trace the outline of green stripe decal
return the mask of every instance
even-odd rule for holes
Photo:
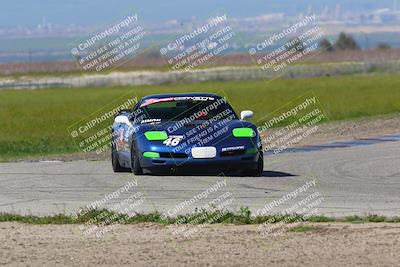
[[[158,158],[160,157],[159,153],[155,152],[144,152],[143,155],[144,157],[151,158]]]
[[[256,135],[253,129],[249,128],[236,128],[232,130],[232,133],[234,137],[254,137]]]
[[[168,139],[168,136],[166,132],[164,131],[148,131],[146,132],[145,133],[145,138],[146,136],[147,140],[154,141],[160,141]]]

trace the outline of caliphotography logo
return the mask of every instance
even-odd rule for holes
[[[259,121],[257,130],[259,131],[263,145],[263,149],[265,153],[275,155],[286,151],[292,151],[309,143],[306,141],[318,134],[319,128],[321,123],[329,120],[327,115],[314,93],[311,91],[287,103],[270,114],[264,117]]]
[[[228,23],[229,19],[226,14],[208,18],[204,24],[184,34],[179,36],[164,47],[159,48],[162,56],[166,57],[167,62],[171,70],[175,71],[182,70],[186,72],[200,68],[205,65],[209,65],[218,60],[226,54],[232,49],[232,45],[236,42],[236,34]]]
[[[102,154],[102,153],[110,150],[113,140],[121,137],[116,135],[112,131],[112,123],[116,115],[120,110],[130,109],[137,104],[138,100],[136,96],[132,97],[130,93],[121,97],[97,111],[73,124],[68,127],[68,133],[75,143],[84,153],[91,152],[97,154]]]
[[[308,57],[306,56],[317,56],[320,50],[318,50],[320,42],[326,38],[326,33],[321,22],[317,21],[316,13],[311,15],[307,15],[302,19],[278,32],[274,32],[263,40],[252,47],[248,51],[249,53],[255,61],[260,69],[266,72],[268,79],[275,78],[287,75],[295,75],[296,72],[302,71],[302,68],[297,68],[298,63]],[[305,70],[306,72],[310,72],[310,70]]]
[[[108,26],[101,30],[92,34],[89,38],[77,40],[71,50],[71,54],[82,71],[91,71],[100,72],[115,68],[119,66],[128,60],[137,55],[143,50],[142,42],[147,33],[143,27],[139,22],[139,17],[137,13],[132,13],[121,20]]]

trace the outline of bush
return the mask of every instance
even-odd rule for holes
[[[334,48],[340,50],[358,50],[360,49],[354,38],[350,35],[346,34],[343,32],[342,31],[339,35],[339,36],[334,45]]]
[[[391,48],[389,44],[381,42],[381,43],[378,44],[377,48],[382,50],[389,49]]]
[[[320,41],[319,46],[320,50],[326,52],[330,52],[334,51],[334,49],[333,44],[326,38],[324,38]]]

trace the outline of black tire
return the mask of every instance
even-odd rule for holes
[[[136,175],[142,175],[143,173],[143,169],[141,168],[139,158],[136,150],[134,146],[134,144],[132,144],[131,149],[131,171]]]
[[[254,177],[258,177],[262,176],[264,167],[263,154],[261,150],[259,153],[257,164],[257,169],[253,169],[247,170],[244,172],[245,175]]]
[[[122,167],[119,162],[115,146],[113,144],[112,147],[111,158],[113,171],[117,173],[120,172],[125,172],[129,171],[129,169]]]

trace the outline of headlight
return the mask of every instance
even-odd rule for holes
[[[155,152],[144,152],[143,155],[144,157],[151,158],[158,158],[160,157],[159,153]]]
[[[146,138],[146,139],[150,141],[162,141],[168,139],[168,136],[166,132],[164,131],[148,131],[144,134]]]
[[[256,135],[255,131],[251,128],[236,128],[232,130],[232,133],[234,137],[243,138],[248,138],[255,137]]]

